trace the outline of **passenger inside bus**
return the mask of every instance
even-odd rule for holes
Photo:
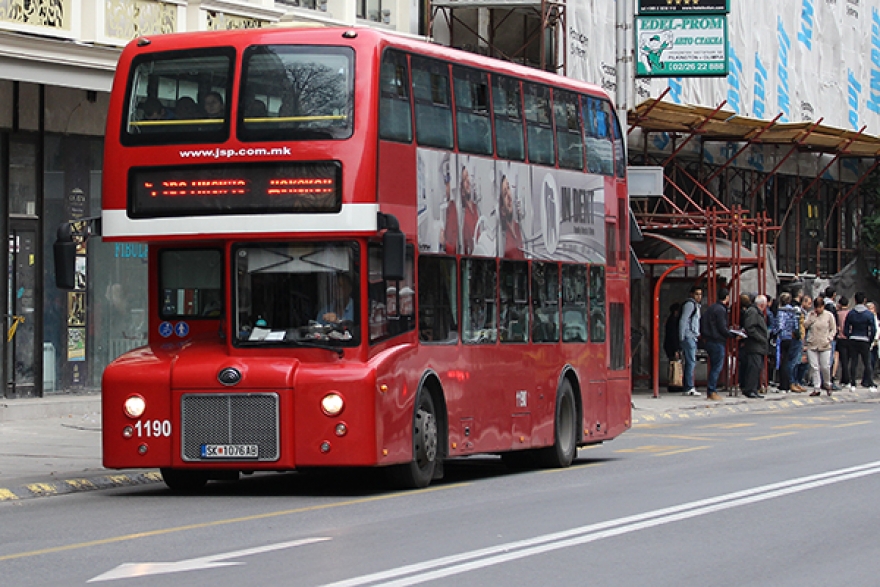
[[[268,114],[268,110],[266,105],[262,100],[256,99],[252,99],[246,104],[244,116],[247,118],[265,118]]]
[[[166,120],[174,119],[173,113],[166,109],[159,99],[155,97],[151,97],[146,99],[143,103],[142,107],[144,119],[153,121]]]
[[[223,118],[225,109],[222,96],[217,91],[212,91],[205,94],[202,99],[202,107],[209,118]]]
[[[178,119],[183,120],[194,120],[204,118],[206,115],[200,108],[193,98],[185,96],[178,99],[176,103],[175,112]]]

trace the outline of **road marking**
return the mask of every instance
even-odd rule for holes
[[[190,559],[169,563],[165,562],[155,563],[125,563],[112,570],[95,577],[86,582],[90,583],[141,577],[152,575],[165,574],[197,570],[202,570],[228,566],[244,565],[246,563],[236,562],[222,562],[230,559],[241,558],[247,556],[331,540],[329,537],[318,537],[280,543],[225,553]]]
[[[700,450],[708,449],[712,447],[706,446],[701,446],[697,447],[684,448],[665,452],[656,453],[652,456],[667,456]]]
[[[575,470],[598,466],[604,463],[596,462],[591,463],[579,464],[570,466],[566,468],[547,469],[538,471],[538,473],[545,474],[558,473]]]
[[[680,440],[694,440],[702,442],[716,440],[720,438],[729,438],[731,437],[720,433],[707,433],[700,435],[689,435],[669,434],[655,433],[651,434],[641,433],[635,433],[627,436],[629,437],[650,438],[656,438]]]
[[[378,587],[406,587],[432,581],[507,562],[666,524],[789,495],[866,476],[880,473],[880,460],[863,465],[817,474],[735,492],[724,495],[549,534],[431,560],[330,583],[323,587],[356,587],[367,585]]]
[[[784,430],[788,429],[797,430],[801,430],[826,427],[824,424],[806,423],[796,423],[779,426],[770,427],[774,430]]]
[[[620,449],[613,452],[618,453],[646,453],[650,454],[682,448],[680,445],[671,445],[667,446],[659,445],[645,445],[627,449]]]
[[[758,424],[752,423],[735,423],[725,424],[721,424],[712,424],[699,427],[702,428],[717,428],[726,430],[749,427],[753,427]]]
[[[864,425],[873,423],[869,420],[866,421],[860,421],[842,424],[831,426],[834,428],[840,428],[847,427]]]
[[[463,487],[472,483],[457,483],[448,485],[427,488],[421,490],[416,494],[412,492],[402,492],[305,507],[234,518],[225,519],[148,531],[65,545],[30,551],[0,555],[0,561],[19,559],[123,542],[175,533],[267,519],[346,506],[356,505],[416,495],[421,495],[427,492],[439,491]]]
[[[763,436],[749,438],[746,440],[752,441],[765,440],[778,438],[797,434],[797,432],[786,432],[784,433],[774,434]]]

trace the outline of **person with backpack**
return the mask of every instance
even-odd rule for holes
[[[683,303],[679,323],[679,337],[684,363],[683,383],[685,390],[684,395],[691,396],[698,396],[701,394],[695,389],[694,380],[694,372],[696,364],[696,354],[697,342],[700,336],[700,304],[702,297],[702,288],[693,285],[689,292],[689,298]]]
[[[777,334],[777,344],[779,349],[778,390],[783,393],[788,393],[791,389],[792,348],[796,337],[799,343],[800,337],[800,330],[799,317],[797,311],[791,304],[791,293],[783,292],[779,297],[779,306],[777,312],[776,328]],[[798,347],[798,358],[800,355],[800,347]]]
[[[861,358],[863,366],[863,373],[861,381],[862,387],[868,388],[872,392],[876,392],[872,377],[870,353],[870,348],[876,333],[875,320],[874,315],[864,304],[866,297],[864,292],[855,292],[855,305],[847,314],[844,324],[844,333],[847,339],[848,350],[850,357],[849,372],[851,392],[855,390],[855,381],[859,359]]]

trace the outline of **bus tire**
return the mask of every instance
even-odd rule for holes
[[[410,462],[392,467],[392,478],[396,486],[408,489],[415,489],[427,487],[433,478],[438,464],[439,429],[435,405],[431,394],[423,388],[419,394],[414,412],[412,434],[413,458]]]
[[[160,471],[166,485],[173,491],[177,493],[193,493],[203,488],[207,484],[208,478],[207,474],[199,471],[194,471],[166,468],[161,468]]]
[[[577,448],[577,409],[571,384],[566,378],[562,380],[557,396],[554,424],[554,442],[553,446],[539,450],[539,461],[542,466],[550,468],[565,468],[570,466],[574,459]]]

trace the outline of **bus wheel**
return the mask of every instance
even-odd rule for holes
[[[206,474],[199,471],[186,471],[177,469],[165,468],[161,468],[160,471],[166,485],[173,491],[179,493],[192,493],[201,489],[207,484],[208,478]]]
[[[393,478],[397,486],[411,489],[427,487],[434,476],[437,465],[439,437],[436,413],[434,403],[430,393],[422,389],[419,396],[413,423],[413,460],[408,463],[395,466],[392,470]]]
[[[540,451],[540,462],[544,467],[563,468],[570,466],[573,461],[576,452],[577,434],[577,410],[571,385],[568,380],[563,380],[557,395],[554,429],[554,445]]]

